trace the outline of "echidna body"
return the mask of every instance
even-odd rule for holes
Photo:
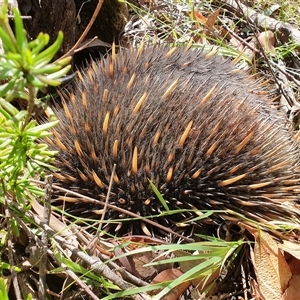
[[[109,203],[143,216],[156,215],[165,210],[150,186],[149,179],[153,182],[165,199],[169,209],[218,210],[230,209],[257,221],[288,218],[294,216],[293,210],[284,206],[283,202],[293,202],[298,199],[299,185],[299,149],[290,133],[286,119],[271,105],[260,84],[242,71],[237,71],[232,63],[216,55],[211,55],[199,50],[189,50],[182,48],[155,47],[147,49],[123,51],[119,54],[93,63],[90,69],[80,75],[80,79],[63,104],[63,109],[58,108],[56,112],[60,122],[54,134],[52,147],[59,151],[55,164],[61,169],[58,177],[63,186],[104,201],[106,197],[114,163],[116,166]],[[189,212],[158,218],[161,225],[172,226],[195,215]],[[98,208],[79,201],[69,209],[71,213],[76,211],[83,215],[92,217],[92,211]],[[105,219],[116,219],[127,217],[109,208]]]

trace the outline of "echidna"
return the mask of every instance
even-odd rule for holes
[[[90,68],[79,75],[79,80],[63,102],[63,108],[57,108],[56,113],[60,121],[52,140],[52,147],[59,151],[55,165],[61,170],[56,176],[64,187],[104,201],[106,197],[114,163],[116,166],[109,203],[143,216],[154,216],[165,210],[150,186],[149,179],[157,187],[170,209],[209,210],[222,210],[229,209],[259,222],[275,219],[282,220],[295,216],[292,208],[285,206],[283,202],[294,202],[298,199],[299,185],[299,149],[290,131],[288,122],[280,112],[272,106],[261,85],[244,72],[236,69],[230,61],[202,50],[157,46],[153,48],[123,51],[92,64]],[[195,216],[191,211],[157,218],[157,222],[168,227],[174,227],[178,223]],[[71,213],[92,217],[95,210],[102,209],[78,200],[68,208]],[[116,211],[108,208],[105,219],[127,218]],[[138,231],[139,226],[131,226],[134,232]],[[226,213],[215,217],[226,219]]]

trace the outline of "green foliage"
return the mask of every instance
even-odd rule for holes
[[[4,278],[0,278],[0,299],[5,300],[9,300],[8,294],[6,290],[6,287]]]
[[[140,293],[146,293],[153,290],[162,289],[162,291],[151,299],[162,299],[171,290],[182,282],[189,280],[197,279],[199,280],[211,275],[218,269],[225,270],[239,252],[245,243],[244,241],[237,241],[229,242],[206,236],[201,236],[204,241],[185,244],[171,244],[152,246],[143,247],[130,251],[125,251],[120,255],[111,259],[114,260],[121,259],[121,258],[149,252],[173,253],[175,257],[171,258],[168,258],[147,264],[144,267],[156,265],[171,264],[177,263],[181,269],[186,269],[183,275],[172,281],[159,283],[119,292],[107,296],[102,300],[107,300],[119,298]],[[125,243],[123,247],[127,247]]]
[[[43,175],[43,171],[45,167],[50,168],[49,164],[55,152],[48,150],[47,145],[36,143],[37,139],[45,137],[49,134],[48,129],[54,126],[57,122],[46,123],[38,126],[35,120],[31,120],[25,125],[24,120],[28,112],[26,111],[19,111],[3,99],[0,99],[0,179],[5,185],[5,189],[0,188],[3,197],[4,191],[13,191],[19,203],[23,203],[23,197],[27,192],[41,196],[40,190],[29,183],[29,179],[37,175]]]
[[[112,283],[108,281],[103,277],[95,274],[92,270],[87,269],[81,265],[76,262],[73,261],[68,257],[61,251],[60,250],[58,245],[54,242],[53,241],[52,246],[54,250],[53,252],[54,254],[56,259],[62,264],[70,270],[79,275],[81,280],[86,283],[86,284],[94,287],[98,287],[105,290],[105,291],[114,290],[121,290],[117,286]],[[52,274],[59,273],[63,271],[64,270],[60,267],[55,269],[48,273]],[[70,281],[70,285],[74,284]],[[69,286],[64,287],[67,289],[68,287]]]
[[[42,101],[36,98],[38,91],[48,85],[56,86],[60,84],[62,76],[66,75],[70,68],[70,57],[58,60],[54,63],[50,63],[61,45],[64,35],[60,32],[55,42],[49,47],[45,48],[49,41],[48,34],[40,33],[36,39],[29,42],[27,38],[19,11],[14,9],[15,35],[9,24],[7,14],[7,3],[0,10],[0,35],[3,45],[3,52],[0,56],[0,98],[0,133],[0,201],[4,203],[4,196],[9,193],[10,197],[24,208],[30,195],[43,196],[43,191],[30,182],[30,178],[43,176],[45,168],[51,168],[50,163],[55,153],[49,150],[47,145],[36,141],[50,135],[49,129],[56,125],[57,121],[38,125],[36,121],[32,119],[35,107],[43,107]],[[27,110],[20,110],[13,106],[10,101],[17,98],[27,101]]]
[[[0,57],[0,81],[6,81],[0,87],[0,97],[4,97],[9,101],[17,97],[28,100],[30,96],[25,92],[24,88],[34,88],[36,93],[38,89],[46,87],[47,85],[56,86],[61,83],[60,78],[68,72],[70,68],[69,64],[70,57],[63,58],[53,63],[49,63],[59,49],[63,39],[63,33],[59,32],[57,39],[50,47],[44,49],[49,42],[49,34],[40,33],[35,40],[28,42],[21,17],[18,10],[14,9],[15,30],[16,34],[14,35],[8,22],[7,11],[5,4],[0,12],[0,38],[2,39],[4,52]]]
[[[5,204],[7,209],[12,208],[12,201],[19,211],[28,208],[29,199],[44,196],[44,191],[32,183],[31,178],[38,178],[44,175],[44,170],[51,168],[51,162],[55,153],[49,150],[47,145],[39,141],[50,135],[49,129],[56,125],[57,121],[46,123],[39,125],[33,118],[36,108],[41,108],[46,105],[37,97],[38,92],[49,85],[56,86],[61,83],[61,79],[70,69],[70,57],[59,59],[53,63],[50,63],[59,49],[63,39],[63,35],[61,31],[52,46],[46,47],[49,41],[48,34],[41,33],[34,41],[28,41],[27,37],[19,11],[15,9],[13,12],[14,16],[14,33],[8,22],[7,11],[7,0],[0,10],[0,37],[2,44],[0,58],[0,203]],[[9,238],[19,235],[19,226],[16,220],[9,218],[7,231],[3,231],[0,245],[4,248]],[[0,278],[0,299],[8,299],[7,288],[4,278]],[[4,269],[20,272],[19,268],[13,266],[9,263],[0,260],[0,274]],[[26,109],[18,109],[9,102],[15,99],[21,99],[25,104]],[[32,295],[28,295],[27,300],[32,299]]]

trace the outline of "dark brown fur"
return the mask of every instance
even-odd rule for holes
[[[299,150],[287,126],[287,121],[269,102],[258,83],[242,71],[236,71],[233,64],[216,55],[208,57],[202,51],[179,48],[168,54],[170,48],[157,47],[143,50],[141,54],[136,50],[122,51],[114,60],[110,57],[95,63],[85,72],[64,104],[65,109],[57,109],[56,114],[61,121],[56,130],[53,148],[59,151],[56,162],[62,176],[60,180],[63,186],[104,201],[112,172],[113,165],[116,164],[115,178],[109,202],[115,205],[144,216],[155,215],[164,209],[154,194],[148,182],[149,178],[162,194],[170,209],[233,210],[256,220],[285,219],[294,216],[293,210],[282,205],[284,201],[292,202],[298,199],[299,183]],[[158,219],[161,224],[170,226],[194,215],[188,212]],[[84,203],[78,203],[69,210],[91,217],[93,208]],[[127,217],[109,209],[105,218],[114,219]],[[96,184],[95,176],[99,178],[103,184]],[[139,109],[135,106],[145,96]],[[173,91],[166,93],[173,83]],[[66,108],[71,113],[69,118],[66,113]],[[64,146],[59,146],[58,139]],[[133,83],[128,84],[134,76]]]

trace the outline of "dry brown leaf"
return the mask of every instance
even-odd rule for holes
[[[293,275],[293,276],[289,283],[289,286],[284,294],[282,298],[282,300],[299,300],[300,296],[300,275]]]
[[[249,283],[251,290],[251,295],[253,300],[265,300],[263,296],[261,294],[258,283],[257,282],[254,278],[250,277],[249,279]]]
[[[269,30],[268,31],[262,32],[257,36],[258,39],[262,47],[265,51],[266,53],[270,53],[271,55],[275,55],[276,53],[274,45],[275,45],[275,37],[273,32]]]
[[[220,269],[218,269],[210,275],[208,276],[202,276],[192,280],[191,282],[194,287],[196,287],[201,294],[206,290],[209,285],[219,277],[220,273]],[[185,273],[197,265],[198,265],[204,261],[202,258],[202,260],[198,259],[200,260],[183,261],[179,263],[181,271]],[[173,253],[178,257],[193,255],[189,253],[182,251],[177,251]],[[209,291],[209,295],[213,294],[216,290],[217,288],[215,283],[210,289]]]
[[[130,257],[131,258],[134,265],[136,275],[137,273],[140,278],[145,279],[154,276],[157,272],[157,266],[150,266],[144,267],[144,265],[148,264],[153,261],[156,257],[157,255],[153,252],[144,252],[146,253],[142,253],[136,254]]]
[[[279,244],[278,247],[286,252],[290,254],[299,260],[300,260],[300,244],[295,242],[289,241],[283,241],[283,244]]]
[[[258,45],[257,40],[255,37],[252,37],[250,41],[247,43],[251,46],[249,47],[245,47],[243,50],[244,55],[248,56],[251,61],[253,61],[253,63],[255,63],[255,59],[256,53],[254,50],[254,49],[258,48],[257,43]]]
[[[198,21],[200,23],[205,24],[207,20],[200,12],[194,11],[194,16],[197,22]]]
[[[286,259],[289,266],[293,275],[300,275],[300,260],[291,255],[290,256],[288,259]]]
[[[279,244],[278,246],[280,249],[285,251],[285,257],[288,264],[290,268],[293,275],[300,275],[300,244],[292,241],[283,241],[283,244]]]
[[[150,263],[156,259],[158,255],[154,252],[145,252],[143,253],[135,254],[129,257],[128,257],[132,263],[132,268],[133,266],[135,272],[133,273],[135,274],[144,280],[151,277],[152,278],[162,267],[161,265],[157,265],[149,266],[146,267],[144,266]]]
[[[206,29],[210,32],[214,26],[217,18],[219,16],[220,10],[219,8],[218,10],[217,10],[208,16],[205,24],[206,25]]]
[[[124,253],[128,253],[132,250],[138,249],[138,247],[141,247],[143,242],[145,242],[145,239],[141,239],[136,241],[138,241],[139,245],[133,243],[128,245],[127,250],[125,248],[119,247],[118,248],[119,242],[114,241],[112,242],[115,246],[114,253],[119,262],[119,264],[129,272],[142,279],[143,280],[147,280],[151,279],[160,272],[165,269],[172,268],[173,265],[169,263],[163,263],[155,265],[147,265],[153,262],[157,262],[165,259],[165,256],[161,256],[161,252],[157,251],[147,251],[140,253],[132,254],[123,256]],[[124,238],[121,242],[122,243],[128,239]]]
[[[50,220],[50,227],[57,232],[59,232],[61,236],[67,237],[68,236],[73,236],[73,234],[67,227],[67,226],[52,214],[51,213]],[[44,210],[44,207],[38,203],[36,199],[32,199],[32,207],[42,221],[43,218]]]
[[[176,279],[183,274],[180,270],[176,269],[168,269],[163,271],[155,277],[151,283],[151,284],[155,284],[173,280]],[[188,289],[191,284],[191,282],[189,281],[185,281],[180,284],[168,292],[164,297],[160,298],[160,300],[175,300],[179,299],[180,295],[181,295]],[[158,293],[157,291],[154,292]]]
[[[234,35],[230,35],[230,45],[234,48],[239,50],[239,52],[242,52],[244,50],[244,46],[239,39],[237,39]]]
[[[278,300],[282,299],[283,294],[287,288],[292,275],[291,271],[288,265],[275,240],[267,233],[260,231],[261,232],[256,232],[252,232],[255,238],[255,243],[253,255],[252,259],[259,286],[260,291],[263,296],[266,300]]]

